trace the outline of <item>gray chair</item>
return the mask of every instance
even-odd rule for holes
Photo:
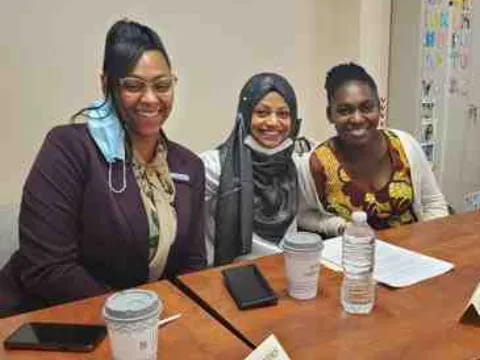
[[[7,205],[0,205],[0,268],[2,268],[13,253],[18,247],[18,220],[19,204],[9,204]]]

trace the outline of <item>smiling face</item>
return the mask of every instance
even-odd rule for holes
[[[339,137],[345,144],[357,146],[367,144],[372,141],[376,133],[380,118],[379,101],[377,94],[366,82],[354,81],[349,81],[344,84],[335,91],[333,99],[331,99],[327,113],[329,120],[335,127]]]
[[[268,148],[274,148],[282,143],[290,134],[292,124],[289,107],[282,96],[278,92],[271,91],[264,96],[255,106],[252,113],[251,122],[251,134],[259,143]]]
[[[132,72],[128,74],[125,78],[120,79],[119,93],[120,101],[120,109],[122,116],[126,121],[132,136],[142,138],[157,137],[164,123],[168,117],[172,108],[174,97],[174,93],[173,89],[176,78],[171,74],[171,70],[165,58],[161,52],[157,50],[151,50],[143,53]]]

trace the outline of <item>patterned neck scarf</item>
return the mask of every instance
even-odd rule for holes
[[[174,207],[175,189],[174,184],[171,178],[167,160],[167,149],[165,139],[161,136],[158,143],[155,155],[152,161],[148,163],[144,161],[135,149],[133,149],[133,169],[137,183],[139,187],[146,214],[148,219],[149,231],[148,245],[149,247],[149,278],[151,281],[158,280],[164,271],[170,248],[176,236],[177,220],[176,212]]]

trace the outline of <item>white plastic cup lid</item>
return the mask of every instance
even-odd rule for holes
[[[305,252],[316,251],[320,251],[323,247],[323,242],[321,236],[318,234],[310,232],[298,232],[286,237],[283,244],[283,249],[288,251]]]
[[[156,314],[161,310],[163,310],[163,305],[157,294],[153,291],[137,289],[132,289],[130,290],[125,290],[111,295],[106,301],[103,310],[103,315],[106,320],[115,321],[137,321],[146,319]]]
[[[363,211],[354,211],[352,214],[352,221],[358,224],[359,223],[363,223],[367,221],[367,214]]]

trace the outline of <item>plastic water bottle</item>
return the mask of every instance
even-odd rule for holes
[[[352,223],[347,226],[343,236],[342,259],[342,263],[344,275],[341,290],[341,302],[345,311],[352,314],[367,314],[371,312],[375,301],[375,281],[373,277],[375,249],[375,234],[372,228],[368,225],[366,212],[358,211],[352,214]]]

